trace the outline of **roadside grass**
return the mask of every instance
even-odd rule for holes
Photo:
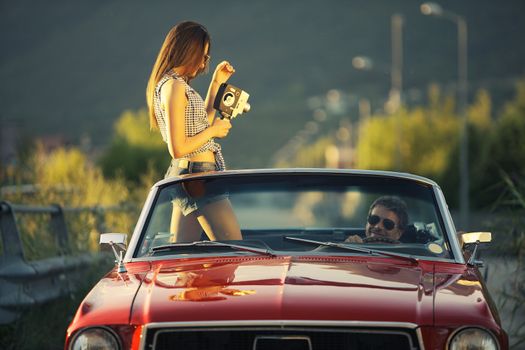
[[[44,304],[36,305],[28,309],[22,309],[20,318],[10,324],[0,326],[0,349],[12,350],[47,349],[63,349],[66,331],[79,305],[95,283],[110,270],[114,263],[113,254],[98,245],[98,240],[100,228],[92,213],[74,213],[65,215],[69,236],[69,244],[73,256],[81,253],[102,254],[102,257],[83,269],[77,269],[68,282],[73,290],[69,295]],[[33,214],[16,215],[17,226],[20,232],[25,258],[29,263],[59,255],[54,232],[51,230],[49,215]],[[123,211],[118,213],[105,213],[103,220],[104,226],[115,228],[121,232],[131,232],[130,222],[135,214],[129,211]]]
[[[47,349],[51,350],[64,348],[64,342],[67,328],[72,320],[79,305],[83,299],[96,282],[111,269],[113,262],[112,258],[108,254],[108,258],[93,264],[85,270],[78,271],[80,283],[74,286],[75,291],[68,296],[42,305],[36,305],[23,313],[22,317],[11,324],[0,326],[0,349],[11,350],[20,350]]]
[[[511,278],[502,285],[496,302],[504,322],[507,326],[505,330],[509,335],[509,344],[511,349],[523,348],[525,344],[525,231],[525,180],[511,178],[508,174],[501,172],[501,176],[504,186],[500,197],[494,206],[503,216],[491,222],[491,229],[499,232],[502,238],[498,240],[494,246],[494,253],[504,258],[505,264],[513,269],[507,273]]]
[[[50,206],[53,202],[65,208],[87,208],[98,207],[95,211],[64,211],[68,235],[69,246],[72,256],[84,253],[99,254],[101,249],[98,243],[100,233],[107,232],[131,233],[139,213],[141,205],[151,186],[157,179],[152,171],[142,177],[140,184],[129,184],[119,177],[105,180],[100,169],[90,161],[80,150],[73,148],[60,148],[48,154],[39,147],[31,159],[31,170],[20,183],[34,183],[33,190],[28,193],[18,190],[3,193],[1,200],[20,205],[39,206]],[[66,330],[83,298],[98,280],[110,270],[113,264],[113,255],[109,252],[104,252],[104,258],[82,270],[78,270],[72,279],[68,281],[74,290],[70,295],[50,302],[25,309],[20,318],[10,324],[0,326],[0,349],[63,349]],[[57,233],[52,226],[49,214],[33,214],[15,213],[16,221],[26,261],[32,262],[53,257],[58,255]],[[117,210],[103,211],[103,207],[122,208]],[[0,239],[0,254],[5,253]]]

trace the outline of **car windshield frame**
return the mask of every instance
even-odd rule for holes
[[[435,260],[451,262],[464,263],[458,242],[451,233],[455,231],[451,217],[439,186],[430,180],[415,175],[385,172],[363,171],[348,171],[304,170],[293,169],[286,171],[241,171],[214,173],[209,173],[164,179],[153,186],[141,213],[125,257],[125,261],[134,261],[149,260],[153,259],[140,253],[139,249],[142,243],[155,205],[163,189],[188,181],[201,180],[209,181],[215,179],[243,179],[248,182],[259,178],[271,182],[273,178],[286,176],[315,177],[323,177],[330,176],[336,178],[341,177],[350,184],[354,184],[360,181],[364,183],[373,182],[388,182],[401,185],[406,184],[413,186],[423,186],[429,191],[443,239],[448,245],[449,256],[445,258],[441,257],[424,257],[417,255],[416,257],[425,260]],[[276,255],[311,255],[316,253],[311,251],[293,252],[282,250],[276,250]],[[341,255],[340,252],[329,252],[324,255]],[[179,258],[176,254],[165,258]]]

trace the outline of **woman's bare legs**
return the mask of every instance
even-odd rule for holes
[[[197,219],[200,225],[207,235],[210,240],[243,240],[238,222],[230,202],[228,199],[223,199],[209,204],[200,210]]]
[[[172,214],[170,228],[170,232],[172,233],[170,241],[171,243],[182,242],[191,242],[200,240],[202,228],[197,219],[197,214],[194,212],[184,216],[181,211],[180,207],[176,204],[173,205]]]

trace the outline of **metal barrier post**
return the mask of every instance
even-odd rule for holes
[[[94,208],[94,212],[93,212],[95,216],[96,228],[97,229],[99,234],[106,232],[105,217],[105,211],[100,207],[98,206]]]
[[[17,226],[13,208],[11,204],[5,200],[0,203],[0,230],[2,238],[3,248],[3,255],[0,255],[0,324],[10,323],[19,317],[19,309],[22,305],[26,306],[30,306],[34,304],[34,299],[29,296],[24,290],[23,284],[13,280],[20,276],[23,278],[30,278],[36,274],[35,270],[27,264],[19,231]]]
[[[70,254],[71,250],[69,245],[68,232],[63,210],[61,206],[57,204],[52,205],[56,210],[51,213],[51,221],[50,223],[52,231],[55,232],[59,251],[59,255],[65,255]]]
[[[83,277],[82,272],[89,265],[106,260],[109,255],[102,253],[86,253],[71,255],[67,226],[64,215],[64,211],[73,212],[83,212],[88,211],[95,214],[97,229],[104,233],[104,215],[107,208],[100,207],[74,208],[63,208],[59,205],[45,206],[36,206],[12,204],[6,201],[0,201],[0,232],[2,241],[3,251],[0,255],[0,325],[12,322],[18,318],[25,309],[52,300],[69,295],[75,288],[76,282]],[[59,256],[33,261],[26,261],[20,232],[16,221],[15,212],[38,214],[51,214],[50,226],[55,235]]]
[[[25,261],[23,247],[16,221],[13,209],[10,203],[6,201],[2,201],[0,204],[0,230],[2,234],[3,252],[3,256],[4,260],[21,260]]]

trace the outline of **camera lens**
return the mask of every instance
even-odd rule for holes
[[[227,92],[223,97],[223,104],[228,107],[232,106],[233,105],[235,101],[235,97],[233,93],[229,92]]]

